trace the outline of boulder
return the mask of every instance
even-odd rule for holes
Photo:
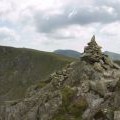
[[[120,111],[115,111],[114,114],[114,120],[120,120]]]
[[[100,63],[95,62],[94,65],[94,69],[101,72],[103,71],[103,68]]]
[[[107,94],[107,89],[105,83],[102,81],[90,81],[90,88],[94,91],[98,93],[103,96],[105,96],[106,92]]]

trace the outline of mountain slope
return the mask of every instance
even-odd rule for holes
[[[0,101],[8,100],[13,99],[18,99],[24,96],[25,90],[31,85],[36,84],[41,80],[43,80],[47,78],[49,74],[55,71],[60,69],[64,66],[74,60],[72,59],[58,55],[56,55],[52,53],[39,51],[30,49],[20,48],[16,48],[0,46]]]
[[[55,50],[54,53],[59,54],[65,56],[76,58],[80,58],[81,53],[73,50]]]

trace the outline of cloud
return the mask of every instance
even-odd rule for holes
[[[48,38],[53,38],[57,40],[66,41],[64,40],[70,41],[77,38],[78,39],[82,39],[80,38],[84,36],[85,39],[87,35],[87,37],[90,36],[95,33],[96,29],[95,28],[88,25],[86,26],[74,25],[70,25],[72,26],[68,26],[57,30],[51,33],[46,34],[48,35]],[[86,28],[87,26],[87,30]],[[94,27],[94,24],[93,25]]]
[[[0,41],[5,41],[3,42],[8,41],[18,41],[19,39],[18,35],[17,34],[14,30],[9,29],[5,27],[1,28],[0,29]]]
[[[70,9],[70,6],[65,8],[64,7],[64,12],[62,14],[52,15],[45,15],[44,11],[43,13],[37,11],[34,16],[35,22],[36,27],[39,32],[43,32],[48,33],[57,29],[66,27],[67,26],[76,24],[79,25],[85,25],[93,23],[97,23],[106,24],[113,22],[118,21],[120,20],[120,11],[118,11],[116,12],[115,8],[114,8],[110,6],[105,6],[106,5],[102,6],[95,6],[97,7],[91,6],[81,7]]]
[[[72,49],[82,51],[84,47],[90,39],[90,37],[94,34],[96,35],[97,41],[100,45],[107,49],[111,51],[115,51],[120,52],[119,48],[120,44],[119,42],[120,37],[119,33],[120,19],[120,0],[116,0],[112,1],[108,0],[102,1],[104,0],[47,0],[31,0],[27,1],[23,0],[1,0],[0,3],[0,44],[21,47],[25,47],[37,49],[42,50],[51,51],[59,48],[66,49]],[[116,41],[114,44],[114,39]]]
[[[114,22],[109,24],[108,24],[105,26],[100,30],[101,34],[112,36],[116,36],[119,35],[120,22]]]
[[[0,1],[0,9],[1,7],[0,12],[0,16],[2,16],[6,14],[10,14],[9,13],[12,9],[12,4],[9,2],[5,1],[1,0],[3,1]]]

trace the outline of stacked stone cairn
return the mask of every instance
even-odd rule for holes
[[[114,68],[119,69],[119,67],[115,64],[113,63],[111,59],[110,59],[108,55],[103,54],[101,50],[102,46],[101,48],[97,43],[95,39],[95,38],[94,34],[93,37],[92,37],[90,42],[87,44],[89,45],[84,48],[84,52],[81,58],[81,60],[88,62],[95,65],[96,66],[98,66],[104,69]]]

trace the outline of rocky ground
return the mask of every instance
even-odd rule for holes
[[[91,41],[85,49],[82,59],[78,62],[74,62],[68,65],[60,71],[58,71],[50,75],[48,79],[39,85],[35,85],[31,87],[27,90],[25,98],[21,100],[15,101],[6,101],[5,104],[0,107],[0,120],[120,120],[120,70],[119,66],[112,62],[109,57],[105,55],[101,52],[100,48],[95,41],[95,37],[93,37]]]

